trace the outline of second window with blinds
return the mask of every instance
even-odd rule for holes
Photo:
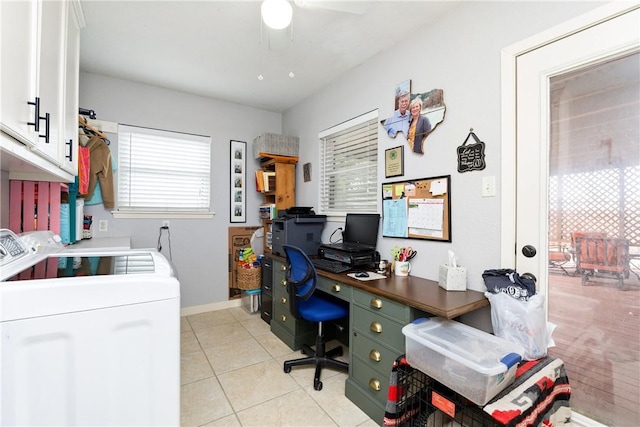
[[[118,132],[118,180],[117,209],[114,215],[150,216],[171,214],[179,216],[195,216],[210,215],[210,180],[211,137],[124,125],[120,125]]]
[[[378,187],[378,112],[375,110],[357,117],[319,133],[320,145],[320,171],[319,214],[342,216],[349,212],[370,213],[377,213]]]

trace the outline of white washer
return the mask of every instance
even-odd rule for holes
[[[155,250],[99,251],[67,251],[51,232],[34,232],[17,236],[8,230],[0,230],[0,406],[0,425],[180,425],[180,289],[178,279],[169,261]],[[43,262],[53,267],[55,277],[46,278]]]

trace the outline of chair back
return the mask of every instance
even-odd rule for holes
[[[285,253],[287,261],[287,269],[286,274],[287,290],[289,294],[289,305],[290,311],[296,318],[301,319],[298,310],[298,301],[307,301],[313,294],[316,288],[316,284],[318,279],[315,267],[305,252],[298,247],[290,245],[283,245],[283,249]]]

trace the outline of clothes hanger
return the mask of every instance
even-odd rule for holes
[[[90,133],[95,135],[105,140],[105,141],[109,141],[106,135],[102,132],[96,128],[92,126],[87,123],[86,118],[79,116],[78,119],[79,125],[84,128],[84,129]]]

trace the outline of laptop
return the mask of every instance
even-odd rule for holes
[[[376,249],[380,216],[379,214],[348,213],[346,216],[345,228],[343,232],[343,241],[338,243],[322,244],[320,247],[330,249],[339,250],[352,253],[371,251]]]

